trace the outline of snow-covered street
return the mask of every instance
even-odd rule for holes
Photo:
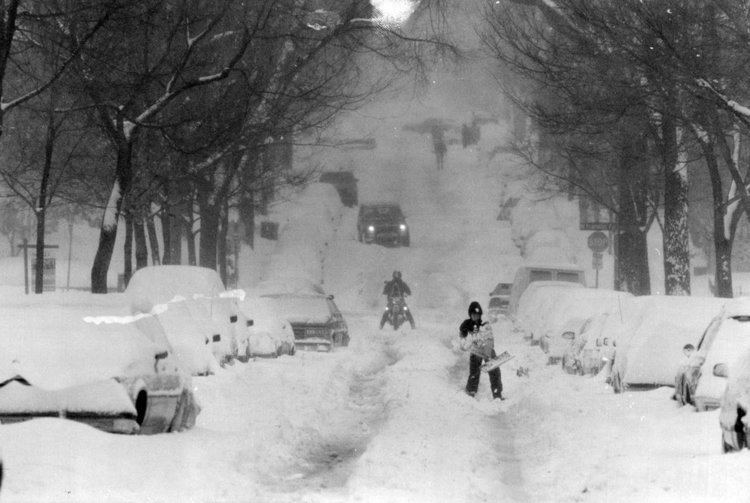
[[[293,357],[240,363],[194,382],[203,407],[196,429],[188,432],[147,437],[115,436],[65,420],[47,419],[0,427],[6,475],[2,501],[425,501],[746,501],[750,453],[721,455],[717,412],[696,413],[669,400],[670,388],[616,395],[600,379],[565,375],[558,367],[546,367],[541,353],[502,323],[495,326],[496,347],[510,350],[516,357],[502,367],[506,401],[491,401],[485,374],[476,399],[462,393],[467,371],[466,355],[453,347],[456,321],[439,312],[422,312],[418,329],[378,330],[376,316],[351,316],[352,345],[331,354],[301,352]],[[528,375],[516,375],[520,367],[528,368]]]

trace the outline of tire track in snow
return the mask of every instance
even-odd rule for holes
[[[501,471],[501,479],[506,488],[507,492],[502,494],[502,501],[510,501],[519,502],[534,501],[530,495],[524,490],[525,484],[522,468],[524,462],[522,455],[516,448],[516,433],[508,416],[510,409],[506,401],[500,404],[494,401],[490,402],[486,397],[490,396],[489,377],[486,372],[482,371],[480,382],[475,405],[480,414],[484,414],[487,431],[492,435],[492,443],[494,454],[494,460]],[[464,353],[459,353],[456,358],[455,364],[449,368],[450,379],[463,394],[468,374],[468,359]],[[443,340],[445,346],[452,350],[453,346],[451,338],[447,338]]]
[[[369,443],[385,419],[386,409],[383,392],[384,372],[388,367],[396,362],[395,355],[381,346],[365,350],[363,358],[357,351],[355,358],[340,365],[332,372],[337,382],[332,384],[325,398],[335,405],[336,416],[328,427],[321,429],[320,435],[302,448],[296,463],[284,470],[276,480],[270,482],[279,492],[293,492],[341,488],[346,484],[356,461],[366,450]]]

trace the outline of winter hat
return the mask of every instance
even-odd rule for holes
[[[468,310],[469,316],[473,313],[479,314],[481,317],[482,313],[482,309],[480,305],[477,301],[472,301],[474,302],[471,302]]]

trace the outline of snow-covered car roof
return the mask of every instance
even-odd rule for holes
[[[169,348],[165,340],[163,344],[149,340],[139,329],[133,316],[112,316],[104,305],[92,305],[50,305],[0,306],[0,315],[4,322],[3,334],[0,338],[0,380],[4,381],[19,375],[35,386],[50,390],[60,389],[108,379],[114,377],[153,373],[155,354]]]
[[[570,294],[571,290],[586,289],[580,283],[557,281],[538,281],[530,283],[519,299],[516,317],[521,328],[536,333],[543,328],[545,322],[544,318],[548,315],[553,304],[556,300]]]
[[[750,297],[737,297],[737,298],[725,300],[726,301],[722,310],[722,316],[728,318],[743,316],[750,316]]]
[[[306,295],[278,294],[265,296],[272,298],[277,302],[278,312],[291,323],[310,324],[322,324],[326,323],[331,319],[332,315],[328,297],[323,295]]]
[[[227,292],[218,274],[215,270],[203,267],[180,265],[163,265],[161,266],[150,266],[137,270],[130,280],[125,292],[132,302],[140,304],[146,300],[153,305],[166,303],[178,296],[188,298],[201,297],[218,298]],[[140,310],[149,311],[148,306],[140,306]]]
[[[257,298],[263,296],[284,294],[295,295],[325,295],[326,293],[321,285],[312,281],[309,278],[292,276],[261,281],[256,285],[251,288],[246,288],[247,295]]]
[[[672,385],[679,366],[684,363],[683,346],[688,343],[696,345],[711,319],[719,313],[726,299],[706,297],[674,296],[653,295],[637,297],[633,301],[641,306],[636,325],[628,340],[623,337],[618,338],[613,372],[617,372],[624,383],[666,385]]]
[[[605,289],[582,288],[566,290],[564,295],[558,296],[551,308],[545,329],[553,335],[559,334],[568,323],[568,320],[573,319],[579,320],[588,318],[596,314],[615,311],[619,311],[624,299],[633,297],[631,293]]]
[[[527,263],[522,264],[519,268],[540,269],[567,270],[583,272],[583,268],[579,265],[568,262],[556,262],[552,261],[548,262],[536,261],[532,261]]]

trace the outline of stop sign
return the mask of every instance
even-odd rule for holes
[[[603,252],[608,248],[609,244],[609,240],[606,234],[600,231],[595,231],[589,235],[588,240],[588,247],[594,252]]]

